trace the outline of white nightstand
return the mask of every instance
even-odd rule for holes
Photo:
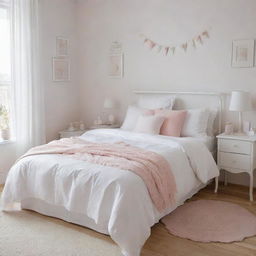
[[[107,129],[120,128],[120,125],[116,124],[111,125],[105,124],[101,124],[103,125],[94,125],[88,128],[91,129]]]
[[[250,178],[250,187],[249,189],[250,201],[253,201],[253,172],[256,167],[256,152],[255,148],[256,136],[238,135],[229,135],[221,134],[217,136],[218,142],[218,152],[217,161],[219,169],[222,169],[229,172],[234,173],[238,173],[245,172],[249,174]],[[217,184],[215,192],[217,192],[218,186],[218,178],[215,179]],[[227,185],[227,175],[225,171],[225,185]]]
[[[79,130],[71,131],[65,130],[60,132],[59,133],[59,137],[62,138],[66,138],[80,136],[88,130]]]

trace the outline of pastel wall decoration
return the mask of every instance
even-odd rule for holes
[[[244,68],[253,67],[254,65],[254,53],[255,43],[254,39],[247,39],[245,40],[234,40],[232,44],[232,67],[239,68]]]
[[[112,78],[122,78],[123,76],[123,54],[113,54],[109,56],[109,77]]]
[[[117,41],[113,41],[110,47],[109,58],[109,71],[108,71],[110,79],[111,78],[122,78],[123,76],[123,65],[124,65],[123,61],[124,57],[122,43],[121,43]]]
[[[196,49],[199,46],[203,45],[203,44],[205,40],[210,38],[210,35],[208,30],[204,30],[204,31],[192,38],[184,42],[179,45],[164,45],[160,44],[156,41],[149,38],[143,34],[140,35],[140,36],[143,40],[145,47],[146,47],[150,50],[151,50],[156,47],[157,49],[156,53],[162,54],[166,56],[173,56],[175,53],[177,51],[175,50],[180,48],[182,51],[186,53],[190,48]]]

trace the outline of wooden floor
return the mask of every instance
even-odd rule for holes
[[[150,237],[147,241],[142,251],[142,256],[256,256],[256,237],[248,238],[241,242],[236,242],[227,244],[221,243],[200,243],[176,237],[168,233],[167,231],[161,223],[158,223],[152,229],[152,233]],[[213,192],[213,187],[211,185],[201,191],[190,200],[204,199],[221,200],[238,204],[246,208],[256,215],[256,203],[249,202],[248,197],[248,188],[236,185],[229,185],[226,187],[221,184],[217,196]],[[112,241],[109,236],[103,235],[88,229],[59,220],[48,217],[43,217],[60,223],[63,225],[67,225],[82,232],[90,233],[93,236],[112,243]],[[255,188],[254,198],[256,199],[256,190]]]

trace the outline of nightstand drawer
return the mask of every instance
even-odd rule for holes
[[[220,139],[219,142],[219,151],[226,152],[236,153],[245,154],[251,154],[251,144],[250,142],[234,140],[222,139]]]
[[[246,170],[250,169],[251,158],[252,157],[248,155],[244,155],[228,153],[220,152],[218,162],[220,166]]]

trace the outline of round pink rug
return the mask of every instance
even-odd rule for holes
[[[170,233],[177,236],[201,242],[229,242],[240,241],[247,237],[256,235],[256,216],[240,206],[235,204],[221,201],[209,200],[199,200],[186,203],[162,219],[163,222]]]

